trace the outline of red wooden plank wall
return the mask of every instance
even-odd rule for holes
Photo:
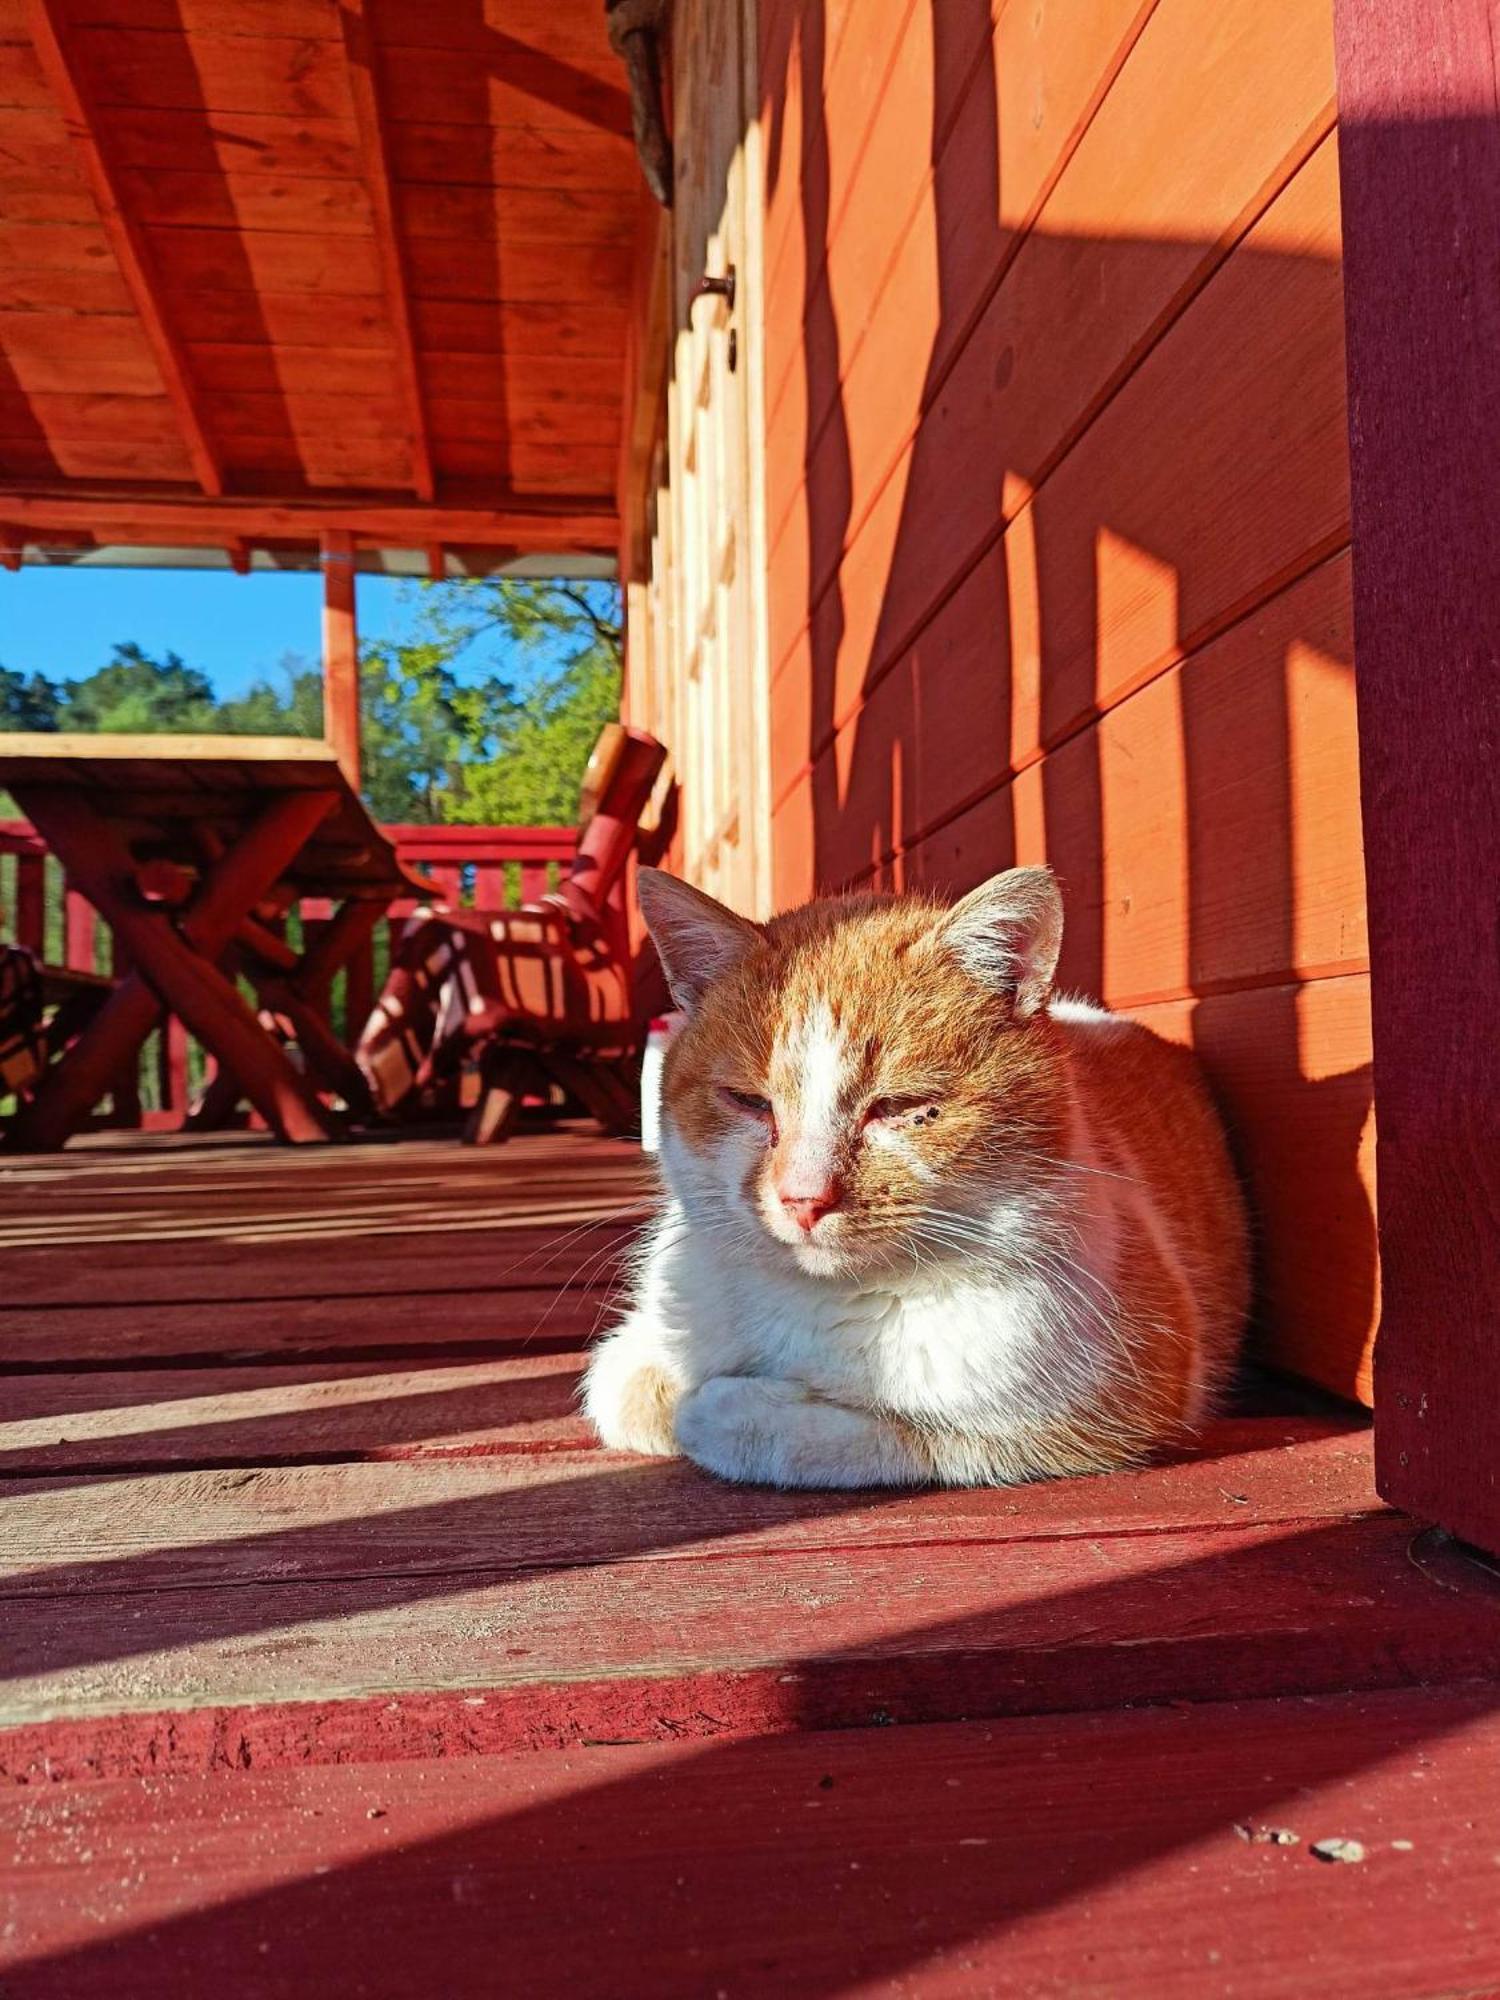
[[[761,0],[761,82],[766,131],[766,367],[777,899],[858,881],[966,886],[1012,861],[1052,860],[1071,908],[1063,978],[1200,1047],[1231,1120],[1260,1215],[1263,1347],[1275,1361],[1366,1399],[1376,1290],[1367,952],[1352,669],[1348,478],[1335,94],[1330,0],[1080,0],[1065,10],[921,0]]]
[[[1500,0],[1339,0],[1337,15],[1349,270],[1348,298],[1361,739],[1369,858],[1376,1074],[1381,1106],[1381,1234],[1389,1280],[1381,1334],[1376,1470],[1383,1495],[1469,1540],[1500,1553],[1500,1352],[1495,1339],[1500,1307],[1500,1167],[1496,878],[1500,863],[1500,607],[1494,585],[1500,502],[1495,446],[1500,414],[1495,358],[1500,346]]]

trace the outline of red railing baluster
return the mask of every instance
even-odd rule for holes
[[[168,1015],[162,1023],[160,1084],[163,1113],[170,1113],[174,1124],[185,1118],[189,1108],[189,1035],[184,1023],[174,1015]]]
[[[140,1077],[140,1060],[138,1055],[118,1077],[111,1091],[111,1124],[126,1129],[134,1129],[140,1126],[142,1119],[142,1103]],[[108,933],[110,974],[116,979],[122,979],[131,969],[130,961],[111,929]]]
[[[91,973],[95,972],[96,916],[93,907],[83,895],[69,886],[65,890],[65,963],[69,969]]]
[[[521,867],[521,901],[527,904],[534,903],[548,893],[548,871],[546,860],[523,860]]]
[[[18,943],[40,957],[44,954],[45,934],[45,856],[39,852],[18,854],[15,914],[15,938]]]
[[[375,990],[374,969],[374,940],[371,936],[361,942],[347,962],[345,970],[344,1005],[344,1039],[350,1047],[355,1043],[373,1007]]]

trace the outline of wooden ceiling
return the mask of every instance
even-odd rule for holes
[[[323,527],[348,529],[368,545],[482,545],[519,550],[612,548],[623,378],[624,327],[640,191],[622,72],[608,46],[602,0],[0,0],[0,545],[68,541],[223,544],[238,560],[255,543],[314,544]]]

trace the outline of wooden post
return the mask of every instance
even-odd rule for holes
[[[331,530],[322,534],[321,545],[324,586],[323,638],[324,734],[350,786],[358,793],[361,784],[359,675],[353,538],[347,531]]]
[[[1500,0],[1339,0],[1335,10],[1348,347],[1357,697],[1370,932],[1382,1314],[1376,1350],[1375,1439],[1378,1489],[1390,1502],[1500,1553],[1500,1061],[1496,883],[1500,873],[1500,598],[1493,581],[1500,534],[1500,374],[1500,123],[1494,114],[1494,50],[1500,31]]]
[[[46,931],[46,860],[43,852],[32,852],[17,856],[14,931],[15,941],[43,959],[46,955],[45,935]]]

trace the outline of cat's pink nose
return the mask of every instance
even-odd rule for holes
[[[841,1200],[842,1191],[837,1181],[829,1181],[816,1191],[777,1189],[779,1198],[784,1208],[801,1229],[810,1232],[822,1217],[836,1208]]]

